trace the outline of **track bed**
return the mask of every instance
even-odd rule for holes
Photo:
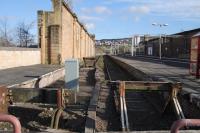
[[[129,127],[131,131],[140,131],[159,130],[169,130],[171,126],[176,119],[175,120],[176,116],[172,114],[174,113],[168,113],[162,114],[161,110],[162,110],[163,99],[161,97],[158,93],[154,92],[138,92],[140,91],[135,92],[131,91],[126,91],[126,96],[125,96],[129,121]]]

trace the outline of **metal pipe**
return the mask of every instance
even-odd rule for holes
[[[122,130],[125,131],[125,123],[124,112],[124,108],[123,95],[123,82],[120,82],[120,89],[119,87],[120,95],[120,104],[121,114],[121,118]]]
[[[177,106],[176,101],[173,97],[172,101],[173,99],[173,103],[176,115],[177,115],[178,119],[181,119],[181,114],[179,108]]]
[[[58,129],[59,121],[61,116],[63,112],[63,109],[61,107],[57,112],[56,114],[54,126],[54,129]]]
[[[21,133],[21,125],[19,121],[15,116],[4,114],[0,114],[0,122],[8,122],[12,124],[14,129],[14,133]]]
[[[125,99],[125,95],[123,98],[124,108],[125,118],[126,124],[126,128],[128,132],[129,130],[129,123],[128,116],[126,103]]]
[[[159,55],[160,61],[162,58],[162,44],[161,40],[162,38],[160,33],[159,40]]]
[[[122,92],[122,96],[123,104],[124,108],[123,106],[125,118],[126,126],[126,130],[129,131],[129,125],[128,116],[126,103],[125,96],[125,82],[123,82],[125,81],[121,82],[122,87],[121,85]]]
[[[180,114],[182,119],[186,119],[185,118],[183,111],[177,98],[175,98],[176,103],[178,108],[180,112]]]
[[[171,133],[179,133],[179,129],[183,128],[184,127],[189,127],[200,126],[200,119],[180,119],[182,120],[178,120],[174,122],[171,128]]]
[[[121,112],[120,110],[121,114],[121,118],[122,130],[125,131],[125,127],[124,116],[124,110],[123,106],[124,108],[123,103],[122,96],[120,96],[120,106]]]
[[[51,128],[56,129],[58,129],[59,122],[60,118],[61,117],[63,112],[63,108],[60,108],[56,110],[53,115],[51,121]]]
[[[62,103],[62,91],[63,90],[59,89],[57,91],[57,107],[60,108],[63,106]]]

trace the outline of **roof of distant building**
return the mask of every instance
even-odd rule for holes
[[[174,35],[183,35],[197,32],[200,32],[200,28],[198,28],[190,30],[177,33],[173,34]]]

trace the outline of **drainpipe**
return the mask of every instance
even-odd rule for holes
[[[62,100],[63,100],[62,97],[62,91],[63,90],[59,89],[57,91],[57,108],[62,108],[63,105]]]
[[[182,119],[175,121],[172,126],[171,129],[171,133],[179,133],[179,129],[180,129],[184,127],[191,127],[200,126],[200,119]]]
[[[21,125],[19,121],[15,116],[3,114],[0,114],[0,122],[8,122],[12,124],[14,128],[14,133],[21,133]]]

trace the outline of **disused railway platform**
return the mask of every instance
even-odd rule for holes
[[[154,83],[158,84],[159,83],[163,84],[163,87],[166,87],[170,84],[175,87],[176,82],[172,83],[167,81],[153,81],[152,77],[149,76],[142,71],[130,69],[134,67],[130,66],[120,60],[116,60],[111,57],[111,60],[109,60],[109,56],[106,56],[104,62],[105,63],[104,68],[108,76],[110,82],[108,85],[108,90],[102,86],[104,92],[102,101],[101,91],[100,93],[97,113],[97,120],[96,131],[101,132],[108,132],[113,131],[117,133],[117,131],[127,130],[127,132],[144,133],[148,132],[149,133],[157,132],[162,133],[169,133],[172,123],[178,119],[184,120],[189,119],[199,119],[199,112],[196,116],[192,116],[194,111],[188,111],[187,109],[193,110],[192,108],[196,108],[194,110],[198,110],[194,104],[190,103],[190,106],[185,105],[185,103],[189,103],[189,100],[184,98],[184,95],[180,94],[176,95],[171,95],[177,93],[171,93],[170,89],[169,89],[171,85],[169,85],[169,88],[165,90],[161,89],[162,87],[158,87],[157,90],[151,90],[151,84]],[[127,91],[126,91],[125,95],[121,96],[122,92],[118,89],[122,87],[116,87],[113,83],[117,83],[122,82],[120,81],[134,83],[130,86],[131,91],[129,91],[129,87],[125,87]],[[106,94],[114,96],[114,100],[110,99]],[[188,130],[180,132],[199,132],[197,131],[191,131]],[[116,107],[116,111],[109,108],[112,107]],[[116,92],[120,92],[120,101],[119,98],[119,94]],[[108,106],[107,101],[111,101]],[[144,89],[146,84],[147,86],[146,90]],[[109,114],[109,111],[112,111],[112,114]],[[116,90],[113,94],[112,90]],[[164,97],[160,95],[164,93]],[[115,115],[115,119],[111,118]],[[109,89],[112,93],[109,94]],[[167,92],[170,95],[166,96]],[[163,101],[164,104],[159,104]],[[114,101],[114,106],[111,103]],[[98,112],[102,113],[99,116]],[[177,83],[178,86],[182,84]],[[160,111],[165,113],[158,113]],[[115,68],[119,66],[121,68]],[[124,77],[124,74],[128,76]],[[127,79],[129,81],[123,81]],[[183,99],[179,99],[180,96]],[[159,100],[161,97],[162,100]],[[165,101],[162,98],[166,99]],[[101,103],[104,101],[104,104]],[[186,101],[182,100],[185,99]],[[112,123],[117,122],[119,123]]]
[[[13,91],[13,99],[14,106],[10,105],[8,112],[13,115],[19,118],[24,131],[35,131],[41,132],[45,131],[50,132],[54,132],[52,128],[57,129],[62,129],[65,131],[54,130],[60,132],[92,132],[121,132],[126,128],[123,128],[122,116],[129,116],[125,123],[129,122],[128,131],[133,132],[154,132],[165,133],[169,132],[171,125],[177,118],[180,119],[187,120],[198,119],[200,115],[198,111],[197,114],[192,113],[183,107],[183,102],[180,98],[180,104],[176,104],[180,97],[183,99],[182,95],[174,95],[175,93],[171,93],[171,83],[167,82],[150,80],[136,81],[135,77],[131,73],[125,70],[131,68],[126,66],[124,68],[113,60],[106,56],[103,58],[99,58],[95,66],[97,67],[83,68],[79,68],[80,74],[79,82],[80,88],[78,93],[74,93],[69,90],[62,93],[65,82],[63,77],[61,78],[54,83],[46,87],[30,88],[32,87],[23,87],[8,88]],[[44,94],[38,96],[42,96],[42,99],[33,99],[37,102],[29,101],[17,101],[14,96],[19,95],[15,92],[20,90],[24,90],[24,91],[28,89],[30,92],[43,90]],[[168,118],[169,114],[163,113],[168,117],[165,119],[156,114],[164,109],[166,104],[166,112],[171,114],[173,119]],[[181,104],[182,110],[183,108],[184,117],[176,117],[178,113],[174,110]],[[164,126],[162,126],[150,122],[155,118],[156,120],[162,118]],[[151,90],[151,83],[160,83],[164,83],[163,87],[153,87]],[[163,92],[164,99],[166,99],[161,106],[157,106],[160,101],[159,98],[163,98],[160,92]],[[191,105],[191,109],[197,110],[196,105]],[[76,94],[77,98],[75,103],[73,102],[74,94]],[[148,75],[142,79],[151,79]],[[62,109],[60,114],[61,116],[57,117],[58,112]],[[57,124],[56,121],[57,118],[61,120]],[[133,73],[140,77],[142,74]],[[126,89],[125,93],[121,93],[121,90],[125,90]],[[144,122],[145,117],[150,119]],[[175,105],[177,106],[171,109],[171,106]],[[187,104],[190,100],[185,99]],[[36,79],[40,79],[44,76],[41,76]],[[141,85],[146,87],[140,88]],[[172,99],[175,101],[173,105]],[[180,108],[177,112],[181,112]],[[122,106],[124,109],[120,110]],[[126,83],[131,83],[131,85],[127,84]],[[146,114],[141,116],[142,113]],[[124,102],[121,102],[121,98]],[[114,83],[119,83],[119,85]],[[174,96],[179,96],[175,98]],[[187,130],[186,132],[191,132]],[[54,90],[56,90],[56,94]]]
[[[37,64],[39,65],[25,66],[12,68],[1,70],[0,71],[0,85],[10,87],[14,87],[19,86],[25,83],[26,84],[35,84],[32,82],[34,82],[40,79],[45,75],[48,75],[49,73],[49,76],[54,72],[63,68],[63,66],[57,65],[47,65]]]
[[[23,128],[23,132],[33,132],[31,131],[40,132],[60,132],[58,133],[67,132],[83,132],[85,127],[85,121],[87,113],[88,104],[89,104],[92,93],[94,86],[95,81],[94,80],[94,75],[95,69],[91,67],[92,68],[80,68],[80,72],[79,85],[80,85],[79,92],[75,93],[76,97],[74,100],[74,92],[70,91],[65,94],[71,98],[64,99],[67,101],[61,101],[68,105],[62,111],[62,116],[59,122],[59,129],[52,126],[52,120],[57,109],[58,103],[56,99],[58,96],[55,95],[57,91],[65,86],[65,82],[64,78],[61,78],[54,83],[43,88],[12,88],[11,86],[10,90],[12,90],[14,99],[13,105],[9,105],[8,112],[11,114],[19,118]],[[32,93],[36,92],[38,98],[34,97],[31,100]],[[18,97],[22,97],[26,99],[21,99],[16,100],[14,95],[18,95]],[[45,98],[42,92],[48,92],[49,96]],[[26,93],[31,95],[31,96],[27,97],[23,97],[23,94],[27,94]],[[21,92],[17,94],[15,92]],[[56,115],[55,119],[58,117]],[[52,130],[51,128],[56,128]],[[49,73],[57,71],[57,70],[54,71]],[[1,125],[0,127],[3,126],[5,125]],[[59,70],[63,68],[57,69]],[[59,73],[55,73],[56,75]],[[76,98],[76,102],[75,101]]]
[[[129,59],[120,57],[112,56],[113,59],[120,61],[123,63],[127,64],[138,72],[140,72],[141,76],[145,76],[149,78],[149,80],[158,81],[177,82],[181,82],[183,86],[183,91],[185,91],[187,93],[200,93],[200,88],[199,90],[200,84],[200,80],[196,79],[192,76],[189,73],[189,69],[181,67],[176,67],[154,62],[149,61]]]

